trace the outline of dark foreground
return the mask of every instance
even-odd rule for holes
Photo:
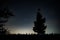
[[[15,35],[17,34],[11,34],[13,35],[10,34],[8,35],[0,35],[0,40],[60,40],[60,34],[51,34],[47,35],[49,34],[39,35],[33,34],[29,35],[25,34],[27,35],[22,34],[24,35],[19,34]]]

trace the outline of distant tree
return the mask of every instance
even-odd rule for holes
[[[42,16],[39,11],[41,10],[39,8],[38,10],[36,20],[35,22],[34,20],[34,24],[33,31],[38,33],[39,34],[44,34],[45,32],[45,30],[47,26],[44,25],[45,21],[45,18],[42,18]]]
[[[4,25],[5,27],[5,23],[9,20],[7,19],[11,16],[14,16],[8,9],[4,8],[5,9],[0,9],[0,34],[5,34],[9,33],[8,30],[3,27]]]

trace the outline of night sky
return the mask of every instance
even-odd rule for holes
[[[51,0],[44,0],[46,1],[42,0],[31,0],[33,1],[29,0],[19,0],[21,1],[17,0],[7,0],[9,1],[5,0],[6,1],[3,0],[1,2],[0,0],[0,4],[2,8],[7,8],[8,6],[9,10],[16,16],[14,16],[11,18],[9,20],[6,24],[5,28],[9,28],[7,29],[12,33],[22,33],[20,34],[24,33],[22,34],[29,33],[34,33],[32,29],[33,29],[34,25],[35,17],[36,19],[37,9],[40,8],[40,12],[42,15],[42,16],[46,18],[45,26],[46,25],[47,25],[46,32],[47,34],[54,33],[60,33],[59,31],[60,27],[58,25],[60,24],[58,23],[59,21],[60,16],[59,18],[60,9],[59,11],[60,8],[59,1],[53,0],[55,1]]]

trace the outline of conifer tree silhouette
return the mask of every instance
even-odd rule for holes
[[[44,34],[45,32],[45,30],[47,26],[44,25],[45,21],[45,18],[42,18],[42,16],[39,11],[41,10],[39,8],[38,10],[36,20],[35,22],[34,20],[34,26],[36,27],[33,27],[33,31],[38,33],[39,34]]]
[[[0,34],[5,34],[9,33],[8,30],[3,27],[8,20],[8,18],[11,16],[15,16],[10,12],[9,11],[9,10],[5,8],[3,9],[4,10],[0,9]]]

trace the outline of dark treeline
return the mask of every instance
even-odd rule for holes
[[[35,34],[27,35],[22,34],[24,35],[16,34],[13,34],[9,35],[0,35],[0,39],[3,40],[60,40],[60,34],[50,34],[38,35]]]

